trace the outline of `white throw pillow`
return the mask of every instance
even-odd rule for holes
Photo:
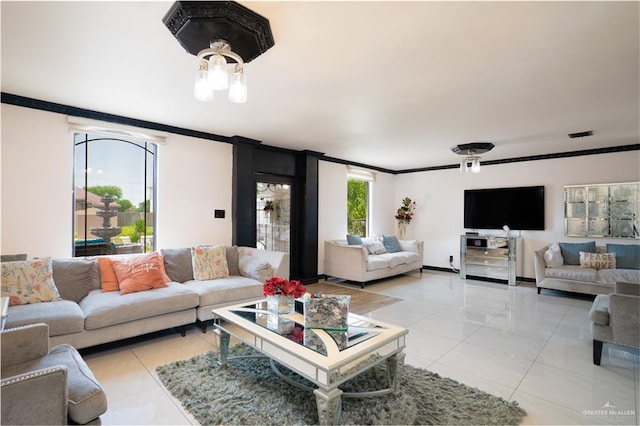
[[[549,248],[544,254],[544,258],[546,266],[550,268],[562,266],[564,264],[564,260],[561,253],[560,248],[558,244],[552,244]]]
[[[239,268],[241,275],[247,277],[255,279],[261,282],[264,282],[273,277],[273,267],[267,262],[251,256],[241,255],[239,261]]]

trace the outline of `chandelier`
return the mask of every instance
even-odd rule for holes
[[[243,67],[244,63],[241,57],[236,53],[232,51],[229,43],[225,40],[216,40],[211,42],[210,47],[202,50],[198,53],[199,66],[194,87],[194,97],[201,101],[212,101],[214,97],[214,91],[220,91],[229,89],[228,96],[230,101],[236,103],[245,103],[247,100],[247,90],[246,79]],[[231,83],[229,80],[228,64],[225,57],[235,60],[236,64],[231,75]]]
[[[494,148],[494,144],[487,142],[474,142],[476,143],[461,144],[451,147],[451,150],[455,153],[461,155],[465,155],[465,157],[460,164],[460,171],[465,172],[480,173],[480,154],[486,153]]]
[[[268,20],[234,1],[177,1],[163,18],[163,22],[187,52],[197,57],[197,70],[193,93],[195,98],[202,101],[213,101],[214,92],[228,90],[229,101],[236,103],[245,103],[247,99],[247,86],[244,66],[274,45],[274,41]]]

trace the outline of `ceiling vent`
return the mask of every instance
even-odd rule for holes
[[[573,133],[568,134],[569,138],[573,139],[574,138],[579,138],[591,136],[593,135],[593,131],[589,130],[590,131],[586,131]]]

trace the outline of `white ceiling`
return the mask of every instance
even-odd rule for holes
[[[246,66],[250,100],[244,105],[231,104],[222,94],[211,103],[201,103],[192,97],[197,58],[186,53],[161,20],[173,2],[2,2],[2,92],[226,136],[241,135],[277,147],[324,152],[328,156],[394,170],[447,165],[460,161],[449,147],[463,142],[490,141],[497,146],[482,159],[493,160],[639,143],[639,2],[240,2],[269,19],[276,45]],[[567,133],[594,130],[593,137],[569,140]]]

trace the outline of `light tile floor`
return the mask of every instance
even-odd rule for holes
[[[588,312],[592,303],[592,298],[545,290],[540,296],[532,284],[522,283],[515,287],[472,280],[462,280],[452,273],[425,272],[421,275],[415,273],[367,286],[364,290],[397,297],[404,300],[369,313],[369,317],[409,327],[405,361],[509,400],[516,400],[528,413],[523,424],[638,424],[640,420],[640,353],[605,344],[601,367],[592,363],[592,345],[589,333]],[[82,351],[84,357],[107,393],[110,409],[101,417],[103,424],[173,424],[198,424],[161,385],[154,370],[157,366],[216,349],[215,334],[210,331],[205,334],[192,325],[184,338],[172,330],[121,343],[107,345]]]

